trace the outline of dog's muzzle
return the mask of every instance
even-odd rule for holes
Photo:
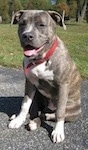
[[[38,52],[39,52],[44,48],[45,44],[39,48],[34,48],[30,46],[28,46],[30,47],[26,49],[25,47],[24,51],[24,55],[28,57],[33,56],[31,55],[36,56]]]
[[[24,72],[27,78],[28,74],[28,73],[31,66],[40,64],[47,60],[49,60],[50,56],[51,57],[59,43],[57,36],[53,43],[51,47],[50,46],[50,50],[49,48],[48,50],[43,58],[28,64],[24,69]],[[35,55],[40,51],[43,49],[44,45],[43,46],[36,50],[37,49],[29,50],[24,50],[24,55],[28,57],[28,56]]]

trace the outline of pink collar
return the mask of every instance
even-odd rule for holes
[[[24,72],[27,78],[28,74],[28,72],[31,66],[40,64],[49,59],[52,55],[58,45],[58,38],[56,37],[52,45],[48,51],[42,59],[38,60],[33,63],[33,62],[28,64],[26,68],[24,68]]]

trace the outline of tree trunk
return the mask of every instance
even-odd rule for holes
[[[86,20],[88,24],[88,3],[87,1],[86,13]]]
[[[80,0],[77,0],[77,5],[76,18],[76,22],[80,22],[81,11],[81,7]]]
[[[84,18],[86,13],[87,6],[88,0],[84,0],[83,9],[82,7],[81,14],[80,21],[83,21]]]

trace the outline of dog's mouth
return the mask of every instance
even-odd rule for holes
[[[35,56],[39,53],[37,52],[39,52],[44,48],[45,44],[44,43],[41,47],[37,48],[29,45],[25,46],[24,51],[24,55],[28,57]]]

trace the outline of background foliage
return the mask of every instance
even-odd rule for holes
[[[12,13],[18,11],[16,10],[25,9],[37,9],[52,10],[56,10],[56,11],[61,13],[61,15],[64,9],[65,11],[65,17],[74,18],[78,22],[82,22],[80,21],[86,20],[88,23],[88,0],[80,0],[82,1],[78,0],[4,0],[4,3],[3,0],[0,0],[0,16],[2,16],[3,22],[7,23],[10,22],[12,15]],[[52,5],[51,6],[51,1],[56,1],[56,4]]]

